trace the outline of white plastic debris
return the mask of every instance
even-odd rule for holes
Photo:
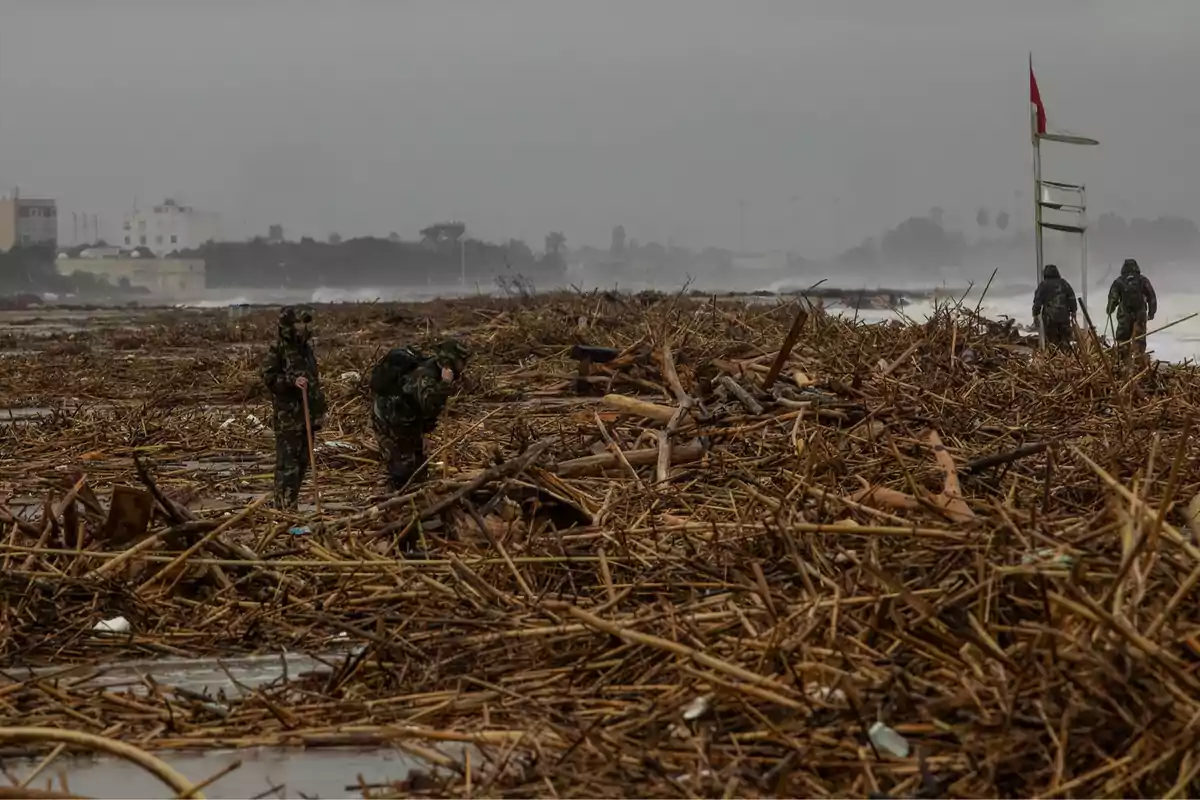
[[[361,374],[356,371],[348,371],[343,373],[339,376],[339,380],[345,382],[357,382],[361,380]]]
[[[349,442],[333,440],[322,443],[321,447],[325,449],[344,450],[352,450],[356,449],[355,445]]]
[[[712,772],[707,769],[703,769],[694,775],[687,773],[681,773],[674,778],[681,783],[686,783],[691,781],[696,778],[705,779],[712,777]]]
[[[672,723],[668,729],[669,736],[674,739],[685,740],[695,735],[688,725],[681,723]]]
[[[691,721],[701,718],[709,709],[712,695],[704,695],[696,698],[683,710],[682,716],[685,721]]]
[[[123,616],[118,616],[111,619],[101,621],[94,626],[92,630],[103,633],[128,633],[131,629],[131,623]]]
[[[816,701],[834,704],[844,703],[846,700],[846,695],[843,690],[826,686],[815,686],[807,692],[808,697]]]
[[[260,420],[256,415],[252,414],[248,414],[246,418],[246,422],[251,426],[255,428],[261,428],[262,424]]]
[[[236,418],[230,417],[222,422],[219,427],[221,430],[225,430],[235,423]]]
[[[834,557],[834,563],[839,565],[853,563],[851,556],[856,556],[856,552],[853,550],[837,553]],[[843,524],[850,521],[848,520],[843,522]]]
[[[910,747],[907,739],[888,726],[881,722],[875,722],[869,730],[868,734],[873,745],[879,750],[899,758],[905,758],[909,757]]]

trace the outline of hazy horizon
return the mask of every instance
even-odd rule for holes
[[[109,233],[136,198],[143,207],[170,195],[221,215],[223,236],[243,238],[281,222],[290,237],[400,233],[407,238],[436,219],[463,219],[471,235],[502,242],[514,236],[536,244],[551,229],[565,232],[569,245],[606,246],[613,224],[638,240],[737,249],[743,240],[738,201],[745,200],[744,240],[748,249],[790,249],[820,259],[937,205],[968,230],[979,205],[1024,221],[1030,194],[1027,63],[1030,50],[1052,126],[1097,137],[1100,148],[1046,148],[1046,178],[1087,182],[1092,212],[1149,217],[1170,213],[1200,219],[1200,187],[1187,140],[1200,108],[1185,101],[1200,62],[1189,46],[1200,29],[1200,4],[1162,0],[1145,9],[1110,0],[1027,1],[917,0],[892,5],[863,0],[630,1],[531,0],[382,3],[196,3],[117,0],[85,5],[59,0],[8,0],[0,33],[0,189],[55,196],[62,211],[97,214]]]

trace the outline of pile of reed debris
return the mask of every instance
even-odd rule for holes
[[[0,548],[0,659],[13,682],[0,688],[0,725],[76,727],[153,749],[271,745],[394,745],[426,756],[438,767],[366,793],[507,796],[1198,796],[1197,718],[1200,713],[1200,550],[1191,543],[1189,502],[1200,488],[1192,426],[1200,374],[1190,367],[1119,368],[1099,347],[1047,356],[961,307],[946,306],[926,322],[852,323],[801,304],[747,305],[683,297],[586,295],[317,309],[320,351],[331,411],[317,448],[321,509],[293,517],[268,509],[272,444],[256,364],[274,331],[273,314],[165,313],[74,338],[7,359],[6,401],[51,407],[50,417],[6,427],[0,446],[4,493],[41,497],[41,508],[0,507],[8,531]],[[455,332],[472,345],[471,377],[435,435],[431,480],[399,496],[386,496],[369,431],[363,377],[386,347]],[[279,651],[325,653],[330,669],[219,700],[150,683],[136,696],[95,689],[88,681],[105,660]],[[73,672],[16,676],[13,667],[51,665]],[[95,627],[119,615],[127,624],[113,633]]]

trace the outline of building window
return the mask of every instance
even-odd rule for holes
[[[158,235],[157,237],[156,235],[156,244],[161,245],[163,244],[163,237],[162,235]]]
[[[130,231],[132,226],[130,222],[129,221],[125,221],[123,227],[124,231]]]
[[[177,235],[173,234],[170,237],[170,243],[172,244],[176,244],[177,242]]]
[[[140,238],[140,244],[143,245],[143,246],[147,244],[147,238],[145,235],[141,235]]]
[[[146,221],[144,220],[139,220],[138,223],[138,230],[143,232],[146,228]]]
[[[131,243],[131,237],[127,235],[124,237],[124,241],[125,245],[130,245]]]

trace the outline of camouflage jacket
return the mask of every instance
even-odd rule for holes
[[[326,401],[321,387],[316,357],[311,343],[285,340],[281,339],[271,346],[261,370],[263,381],[272,394],[275,414],[303,421],[303,393],[295,384],[296,379],[302,376],[308,379],[309,411],[315,425],[323,418],[326,410]]]
[[[1064,279],[1060,277],[1055,278],[1051,277],[1042,280],[1036,290],[1033,303],[1033,316],[1036,318],[1040,316],[1049,321],[1063,323],[1067,323],[1075,313],[1077,306],[1076,296],[1070,284]]]
[[[373,405],[373,414],[377,422],[389,429],[417,425],[426,430],[431,430],[442,412],[452,391],[452,384],[442,380],[441,369],[434,359],[426,359],[418,366],[403,376],[395,390],[377,392]]]
[[[1107,314],[1116,313],[1118,317],[1144,321],[1155,316],[1157,309],[1157,299],[1155,291],[1147,278],[1138,273],[1118,277],[1112,284],[1108,295]]]

